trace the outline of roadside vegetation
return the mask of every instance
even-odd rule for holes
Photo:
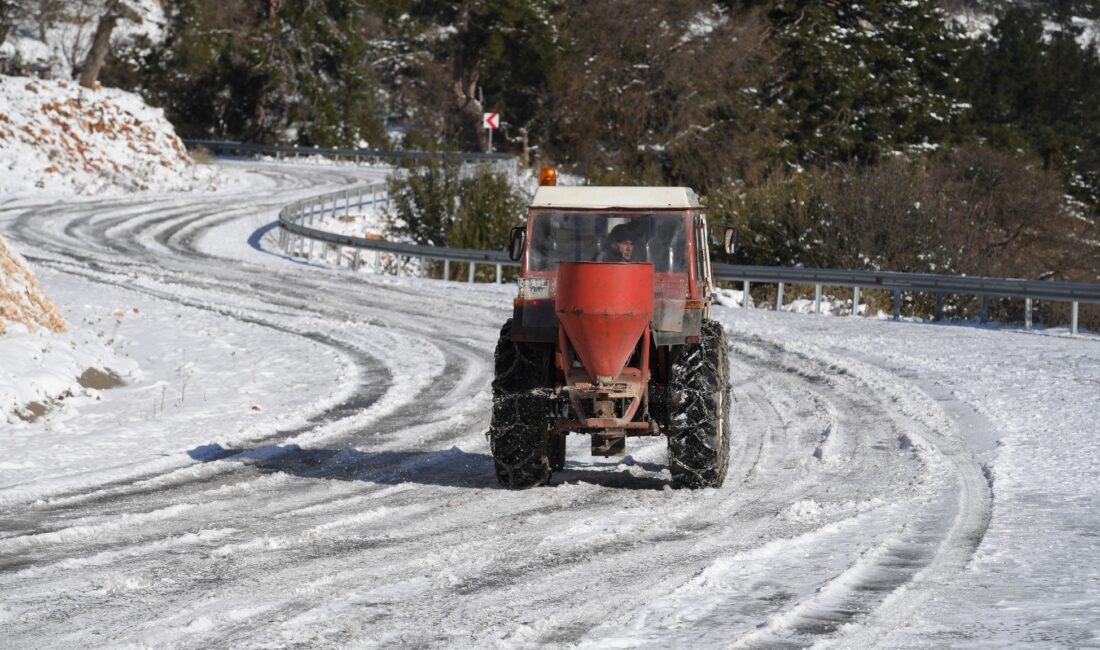
[[[507,175],[480,168],[466,173],[455,163],[432,157],[426,164],[411,166],[390,177],[388,191],[392,204],[387,214],[390,232],[420,244],[476,249],[500,248],[511,228],[520,225],[526,201]],[[465,279],[469,267],[461,262],[448,265],[450,279]],[[495,269],[482,264],[476,271],[479,278],[485,280],[495,279]],[[431,263],[429,273],[442,278],[445,268],[442,262]],[[515,269],[506,269],[507,277],[514,277]]]

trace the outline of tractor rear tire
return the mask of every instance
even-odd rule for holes
[[[495,377],[493,383],[493,412],[488,436],[498,480],[502,486],[515,489],[528,488],[546,484],[550,477],[552,465],[550,455],[550,398],[552,375],[552,349],[549,345],[514,342],[510,339],[511,319],[504,324],[495,350]]]
[[[670,468],[673,488],[690,488],[719,487],[724,483],[729,461],[729,373],[726,337],[720,323],[706,318],[702,324],[699,344],[685,344],[670,369],[669,387],[668,442]]]

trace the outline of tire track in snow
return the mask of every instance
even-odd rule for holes
[[[958,430],[931,398],[899,387],[896,378],[852,359],[837,359],[819,351],[799,350],[798,356],[813,355],[823,364],[846,369],[843,376],[855,383],[853,393],[879,394],[882,411],[892,422],[899,449],[919,454],[926,469],[921,475],[930,489],[917,501],[906,525],[863,554],[841,573],[817,588],[815,594],[768,618],[767,623],[739,639],[736,648],[780,645],[809,646],[846,628],[853,628],[886,602],[893,612],[913,607],[926,596],[909,588],[909,584],[938,580],[962,570],[982,540],[992,510],[992,494],[980,466],[962,444]]]

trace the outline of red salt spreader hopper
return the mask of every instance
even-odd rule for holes
[[[566,374],[566,388],[578,419],[564,425],[575,430],[599,430],[599,439],[593,439],[593,454],[617,455],[625,442],[625,429],[648,429],[648,422],[633,421],[645,390],[650,344],[650,324],[653,313],[653,264],[642,263],[562,262],[558,265],[556,277],[557,298],[556,311],[560,325],[558,347]]]

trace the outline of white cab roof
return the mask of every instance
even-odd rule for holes
[[[629,187],[607,186],[539,186],[530,205],[534,208],[552,208],[605,209],[639,209],[698,208],[702,206],[692,189],[684,187]]]

